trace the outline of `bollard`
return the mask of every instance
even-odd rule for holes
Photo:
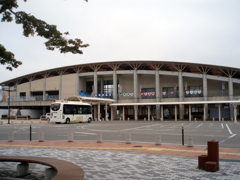
[[[122,120],[120,116],[120,122]]]
[[[97,121],[97,118],[95,118],[95,121]]]
[[[9,132],[8,135],[8,142],[13,142],[14,140],[14,136],[13,132]]]
[[[21,120],[21,124],[23,125],[23,120]]]
[[[219,170],[219,142],[217,141],[211,140],[213,141],[209,141],[207,142],[208,144],[207,143],[208,151],[208,161],[205,165],[205,170],[208,171],[214,172],[218,170]]]
[[[187,147],[193,147],[193,137],[190,135],[188,135],[187,138]]]
[[[128,120],[129,122],[129,118],[128,116]]]
[[[222,121],[224,121],[224,118],[222,118]]]
[[[31,120],[30,123],[33,124],[33,120]]]
[[[3,121],[0,121],[0,124],[3,125]]]
[[[195,117],[194,119],[195,123],[197,119]]]
[[[161,135],[160,134],[156,134],[155,139],[155,145],[161,145]]]
[[[39,124],[41,124],[41,118],[39,121]]]
[[[30,123],[30,141],[32,141],[32,128]]]
[[[44,134],[41,130],[39,133],[39,142],[44,142]]]
[[[215,118],[213,118],[213,121],[215,121]]]
[[[13,120],[11,120],[11,125],[13,125]]]
[[[152,121],[154,121],[154,116],[152,116]]]
[[[144,121],[146,121],[146,118],[144,118]]]
[[[103,133],[99,132],[97,134],[97,143],[102,143],[102,134]]]
[[[50,119],[47,119],[47,123],[49,123]]]
[[[131,134],[130,133],[126,133],[126,144],[131,144]]]
[[[233,121],[233,118],[231,118],[231,121]]]
[[[56,170],[53,168],[46,168],[45,171],[45,180],[49,180],[53,179],[56,175],[57,174],[57,170]]]
[[[72,132],[68,132],[68,142],[73,142],[73,133]]]
[[[182,146],[184,146],[184,128],[182,124]]]
[[[104,121],[104,118],[102,118],[102,121]]]
[[[29,163],[25,162],[21,162],[21,164],[18,164],[17,167],[17,176],[19,177],[24,176],[28,174],[29,174]]]

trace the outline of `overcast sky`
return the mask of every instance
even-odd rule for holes
[[[11,72],[5,69],[7,67],[0,64],[0,82],[1,82],[32,73],[53,68],[85,63],[126,60],[155,60],[189,62],[219,65],[240,68],[240,0],[89,0],[88,3],[83,0],[29,0],[25,3],[23,0],[19,0],[19,8],[14,11],[25,11],[50,24],[55,24],[61,32],[70,32],[69,38],[79,38],[85,43],[91,44],[83,50],[84,55],[62,54],[57,50],[53,51],[47,51],[43,43],[47,40],[36,36],[27,38],[22,35],[22,27],[14,23],[0,22],[0,43],[9,51],[14,53],[16,59],[24,62],[21,66]]]

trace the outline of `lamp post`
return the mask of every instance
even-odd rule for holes
[[[12,92],[16,91],[16,85],[14,85],[14,90],[10,90],[11,87],[9,86],[5,86],[3,83],[2,85],[2,91],[8,91],[8,124],[10,124],[10,92]]]

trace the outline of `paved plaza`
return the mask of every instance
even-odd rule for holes
[[[130,180],[137,179],[149,180],[166,179],[212,179],[240,179],[240,161],[224,160],[220,160],[220,170],[214,173],[204,171],[197,168],[198,164],[198,161],[196,157],[176,156],[131,152],[127,152],[103,150],[91,150],[72,148],[34,148],[19,147],[15,148],[0,148],[0,155],[13,156],[22,156],[26,155],[31,156],[36,156],[56,158],[68,161],[78,165],[84,170],[85,174],[84,180],[96,179],[109,180],[117,180],[126,179]],[[9,176],[16,176],[16,163],[10,162],[0,162],[0,177]],[[36,164],[30,164],[30,171],[31,175],[24,177],[30,179],[44,179],[44,171],[47,166]]]

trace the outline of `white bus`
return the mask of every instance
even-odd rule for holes
[[[50,115],[50,122],[55,122],[56,124],[65,123],[67,124],[71,122],[86,122],[91,123],[92,121],[92,114],[91,105],[87,103],[78,102],[70,101],[60,101],[58,102],[52,103],[50,109],[51,114]]]

